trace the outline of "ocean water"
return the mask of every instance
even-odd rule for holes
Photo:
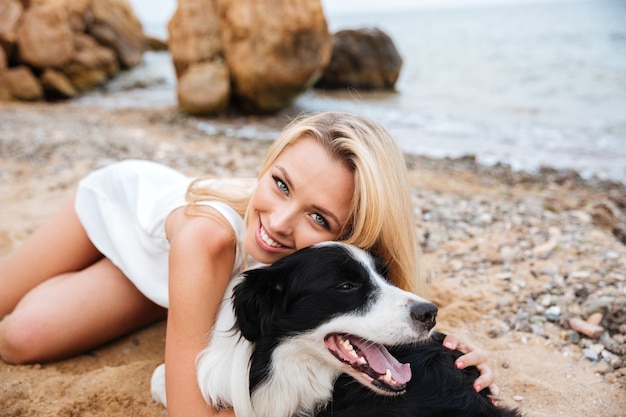
[[[331,91],[313,90],[302,95],[294,105],[293,111],[341,110],[365,114],[383,122],[406,152],[435,157],[456,157],[473,154],[483,164],[505,163],[515,169],[533,172],[543,166],[575,170],[585,177],[595,176],[626,183],[626,0],[575,0],[568,2],[546,2],[401,11],[367,14],[358,12],[327,16],[332,31],[347,28],[379,27],[392,38],[404,61],[395,92]],[[158,80],[151,87],[137,90],[115,87],[115,81],[107,94],[94,94],[80,99],[107,105],[154,106],[175,104],[175,81],[168,53],[149,53],[140,67],[121,77],[122,84],[133,78]],[[276,136],[275,125],[256,118],[243,128],[221,120],[208,119],[198,127],[208,133],[224,132],[254,138]],[[145,27],[149,33],[165,36],[164,24]]]

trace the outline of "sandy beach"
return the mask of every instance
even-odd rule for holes
[[[622,185],[596,180],[583,180],[574,173],[545,171],[538,175],[512,172],[505,167],[484,168],[469,158],[457,160],[437,160],[407,155],[419,232],[424,251],[422,264],[429,285],[424,295],[440,305],[439,329],[465,336],[489,352],[490,363],[501,391],[501,404],[520,408],[527,417],[611,417],[626,416],[626,245],[626,191]],[[112,109],[68,103],[44,104],[0,103],[0,262],[71,195],[79,179],[93,169],[125,158],[142,158],[163,162],[190,175],[255,176],[269,142],[221,136],[210,136],[196,128],[200,119],[180,114],[174,109]],[[84,355],[55,363],[15,366],[0,361],[0,416],[166,416],[166,411],[150,399],[149,382],[153,368],[164,360],[165,323],[158,323]],[[593,316],[607,331],[603,339],[591,339],[569,328],[570,318],[589,320]]]

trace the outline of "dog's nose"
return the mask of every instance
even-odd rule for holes
[[[422,323],[428,330],[432,329],[436,323],[436,318],[438,310],[437,306],[431,303],[419,302],[421,303],[415,303],[411,308],[411,315],[412,319],[416,322]]]

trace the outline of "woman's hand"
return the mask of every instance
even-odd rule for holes
[[[473,387],[478,392],[487,387],[490,389],[490,397],[494,403],[499,394],[499,389],[494,383],[495,377],[487,362],[487,353],[483,350],[477,347],[467,340],[454,335],[447,335],[443,342],[444,346],[452,350],[456,349],[464,353],[455,362],[457,369],[463,369],[470,366],[474,366],[479,370],[480,375],[474,382]]]

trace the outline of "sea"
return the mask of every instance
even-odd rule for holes
[[[352,90],[329,91],[313,90],[302,94],[292,107],[296,111],[316,111],[333,110],[354,112],[372,117],[387,127],[405,152],[436,158],[473,156],[484,165],[505,164],[516,170],[536,172],[543,167],[576,171],[585,178],[595,177],[626,184],[626,0],[538,1],[524,3],[422,8],[366,13],[356,11],[326,15],[331,32],[343,29],[378,28],[390,36],[403,59],[403,65],[395,91],[371,92]],[[105,90],[88,94],[76,101],[106,106],[156,107],[176,105],[176,81],[168,52],[150,52],[145,54],[143,63],[112,81]],[[269,118],[247,118],[244,125],[219,118],[208,118],[198,123],[198,128],[208,134],[222,133],[257,139],[268,139],[278,135],[275,120]],[[144,24],[145,32],[158,37],[167,37],[166,21]]]

